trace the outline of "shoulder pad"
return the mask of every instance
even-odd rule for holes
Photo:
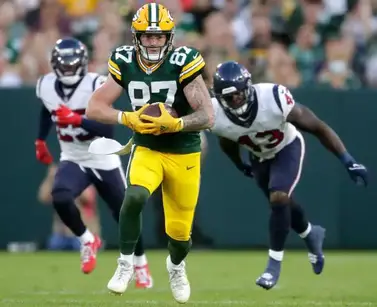
[[[42,98],[40,97],[41,95],[41,87],[43,80],[45,76],[42,76],[38,78],[36,85],[36,94],[37,98]]]
[[[92,83],[92,90],[94,91],[102,85],[107,80],[107,76],[99,75],[101,74],[89,72],[87,75],[90,76]]]
[[[170,63],[177,65],[181,67],[179,78],[179,82],[187,84],[191,81],[197,76],[202,73],[202,71],[205,66],[205,61],[200,53],[197,49],[185,46],[180,47],[176,48],[170,57]]]
[[[55,82],[56,78],[55,74],[53,73],[49,73],[45,75],[43,75],[37,80],[36,87],[36,97],[42,99],[44,95],[44,93],[43,88],[50,83],[50,84]]]
[[[117,48],[113,51],[112,51],[108,60],[108,68],[109,72],[116,82],[120,83],[122,80],[122,71],[124,71],[127,65],[128,64],[132,63],[133,59],[134,52],[134,46],[129,46],[125,45]]]
[[[284,118],[286,118],[295,105],[295,101],[289,89],[282,85],[276,85],[273,90],[274,90],[274,95],[275,99],[277,102],[281,111],[282,111]]]
[[[106,82],[107,78],[107,76],[101,75],[99,75],[97,79],[97,83],[96,81],[97,85],[96,88],[100,87],[102,85]]]

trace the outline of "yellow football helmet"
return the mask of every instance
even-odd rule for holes
[[[175,24],[173,19],[169,11],[163,5],[155,3],[149,3],[142,6],[135,14],[132,21],[132,28],[133,41],[137,51],[146,60],[153,63],[157,63],[163,59],[167,53],[171,50],[174,36]],[[140,37],[143,34],[165,34],[167,39],[166,44],[162,47],[160,47],[160,52],[155,54],[149,54],[148,48],[141,44]]]

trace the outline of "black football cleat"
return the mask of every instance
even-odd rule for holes
[[[270,256],[269,259],[267,267],[264,273],[256,280],[256,284],[261,287],[267,290],[268,290],[274,287],[277,283],[280,276],[281,265],[281,261],[274,260]]]
[[[308,256],[309,260],[312,265],[313,271],[317,275],[322,273],[325,263],[325,258],[323,252],[323,243],[325,238],[325,234],[326,230],[322,227],[318,225],[313,225],[311,231],[305,239],[309,251]]]

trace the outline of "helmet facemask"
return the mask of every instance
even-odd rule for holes
[[[85,47],[77,48],[68,48],[60,49],[57,47],[55,47],[52,52],[51,59],[51,64],[54,71],[59,81],[65,85],[70,86],[77,84],[87,73],[88,69],[88,56]]]
[[[80,58],[58,58],[58,60],[55,66],[54,70],[60,82],[61,82],[66,85],[73,85],[79,82],[86,73],[85,68],[86,67],[82,62]]]
[[[164,59],[167,54],[172,48],[173,45],[174,31],[144,31],[146,32],[136,31],[133,28],[133,42],[136,47],[137,53],[138,51],[143,59],[151,63],[157,63]],[[143,34],[150,35],[166,35],[166,41],[164,46],[143,46],[141,41],[141,37]],[[155,53],[148,51],[148,49],[153,49],[159,49],[159,52]]]
[[[253,98],[253,92],[254,90],[251,84],[250,79],[245,89],[241,90],[238,90],[234,87],[227,88],[223,89],[221,95],[216,95],[220,103],[225,110],[233,115],[237,117],[241,120],[247,120],[251,111],[251,108],[254,101]]]

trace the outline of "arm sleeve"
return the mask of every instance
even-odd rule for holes
[[[83,118],[82,120],[81,127],[87,131],[91,134],[95,136],[105,137],[108,138],[112,138],[114,134],[114,129],[113,125],[110,125],[97,122],[96,121]]]
[[[40,111],[39,121],[39,125],[37,138],[41,140],[46,140],[53,123],[51,117],[51,115],[49,111],[44,104],[41,97],[41,90],[44,77],[44,75],[37,80],[36,89],[36,96],[40,99],[42,103]]]
[[[39,122],[38,137],[39,140],[46,140],[53,123],[51,118],[51,114],[50,113],[44,105],[42,105],[40,112]]]

